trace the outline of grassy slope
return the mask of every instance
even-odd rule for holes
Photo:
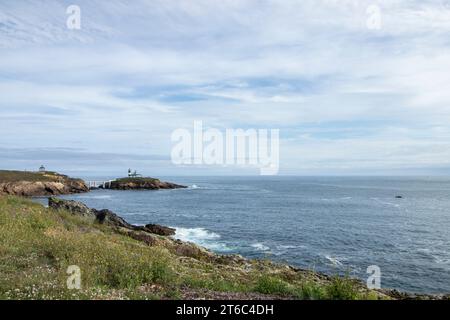
[[[82,219],[65,212],[57,212],[25,199],[10,196],[0,198],[0,299],[141,299],[182,298],[187,290],[199,292],[207,290],[217,292],[229,292],[258,293],[297,298],[338,299],[376,298],[375,294],[360,291],[352,280],[336,278],[325,284],[319,284],[303,274],[293,272],[287,268],[274,269],[269,262],[265,268],[265,263],[255,262],[254,267],[242,268],[205,262],[190,258],[176,256],[163,247],[151,247],[127,237],[114,233],[111,229]],[[82,273],[82,290],[66,290],[67,277],[66,272],[68,265],[79,265]]]
[[[0,170],[0,182],[14,182],[23,181],[36,182],[40,181],[45,182],[55,181],[59,177],[61,176],[56,173],[52,172],[39,173],[37,172],[15,171]]]

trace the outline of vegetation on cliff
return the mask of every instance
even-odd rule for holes
[[[64,175],[49,171],[43,172],[11,171],[0,170],[0,194],[24,196],[38,196],[57,195],[75,193],[87,192],[90,191],[82,179],[74,179]]]
[[[28,181],[33,182],[39,182],[37,181],[45,182],[56,181],[62,176],[55,172],[49,172],[51,171],[43,172],[17,171],[0,170],[0,181],[5,183],[10,182]]]
[[[238,256],[219,256],[190,244],[153,234],[154,241],[149,242],[129,234],[123,230],[99,223],[88,217],[77,215],[63,209],[48,208],[25,199],[12,196],[0,196],[0,299],[175,299],[179,298],[196,299],[200,298],[215,299],[355,299],[374,299],[387,297],[377,292],[368,290],[356,280],[336,277],[329,277],[308,271],[300,270],[266,261],[248,260]],[[82,290],[67,290],[67,267],[76,264],[81,270]]]

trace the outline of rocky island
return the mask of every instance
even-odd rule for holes
[[[180,185],[173,183],[169,182],[165,182],[155,178],[147,177],[125,177],[127,178],[122,178],[112,181],[108,186],[109,189],[122,190],[151,190],[168,189],[187,188],[186,186]]]
[[[47,171],[41,172],[13,171],[0,170],[0,194],[9,195],[25,196],[29,197],[36,196],[46,196],[67,194],[88,192],[90,190],[83,180],[71,178],[65,175],[54,172]]]

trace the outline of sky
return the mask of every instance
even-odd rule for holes
[[[172,132],[180,128],[192,129],[194,121],[202,121],[205,128],[280,129],[279,175],[450,175],[450,0],[377,0],[220,0],[117,0],[101,1],[0,0],[0,169],[36,170],[43,163],[48,169],[75,175],[125,174],[129,167],[147,175],[259,175],[258,169],[242,166],[200,165],[175,165],[171,160]],[[80,29],[67,28],[67,7],[77,5],[81,11]]]

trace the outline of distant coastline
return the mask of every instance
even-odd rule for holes
[[[0,170],[0,194],[31,197],[63,195],[89,192],[93,188],[81,179],[68,177],[68,176],[54,172],[48,171],[29,172],[27,171],[14,171]],[[169,182],[165,182],[155,178],[145,177],[127,177],[125,178],[120,178],[110,181],[109,184],[103,184],[96,187],[101,188],[105,188],[119,190],[151,190],[166,189],[187,188],[185,186]]]

